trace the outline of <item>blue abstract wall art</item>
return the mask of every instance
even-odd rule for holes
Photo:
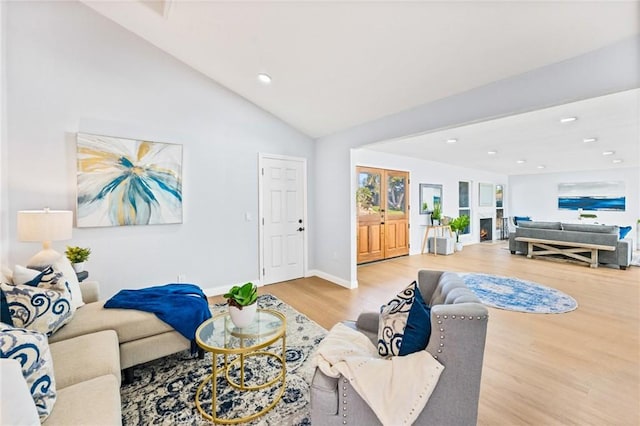
[[[87,227],[142,225],[182,223],[182,145],[78,133],[77,138],[77,227]]]
[[[598,182],[562,183],[558,184],[558,208],[562,210],[592,210],[625,211],[626,207],[625,186],[624,182],[620,181],[605,181]]]

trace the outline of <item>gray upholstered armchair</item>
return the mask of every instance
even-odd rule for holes
[[[421,425],[476,425],[482,367],[488,316],[488,312],[473,292],[467,288],[457,274],[448,272],[421,270],[418,275],[418,284],[424,299],[431,307],[432,333],[426,350],[434,356],[445,368],[427,404],[415,423]],[[371,425],[380,424],[375,414],[342,376],[338,378],[328,377],[316,368],[311,387],[311,416],[313,425]],[[376,344],[378,327],[378,313],[370,312],[361,314],[355,324],[356,329],[364,333]]]

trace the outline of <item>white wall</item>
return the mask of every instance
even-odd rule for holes
[[[625,183],[626,197],[626,208],[625,212],[605,211],[587,212],[596,214],[598,223],[634,227],[628,236],[637,241],[637,221],[640,217],[640,168],[621,168],[612,170],[600,170],[566,173],[552,173],[537,175],[530,175],[510,176],[508,186],[512,191],[508,201],[512,215],[529,216],[536,220],[549,221],[572,221],[577,220],[578,215],[577,211],[565,210],[558,210],[558,183],[565,183],[611,181],[621,181]]]
[[[316,148],[316,198],[318,205],[317,226],[313,233],[317,238],[315,261],[316,267],[331,276],[338,277],[353,286],[357,284],[354,262],[354,217],[346,213],[352,211],[353,199],[349,182],[353,181],[353,172],[350,160],[350,150],[367,144],[460,125],[466,123],[529,111],[624,90],[640,87],[640,63],[637,58],[640,47],[640,35],[620,42],[606,48],[504,80],[349,129],[342,132],[319,139]]]
[[[9,251],[8,244],[8,192],[7,188],[8,176],[7,144],[6,131],[6,114],[5,103],[6,95],[5,72],[5,43],[6,39],[5,32],[5,2],[0,2],[0,264],[3,265],[7,264]]]
[[[183,224],[173,225],[74,229],[73,241],[54,243],[54,248],[62,252],[67,244],[92,247],[92,256],[88,265],[92,279],[100,281],[103,295],[107,296],[122,288],[134,288],[176,281],[178,274],[185,274],[187,281],[209,288],[258,279],[258,152],[313,158],[314,142],[276,118],[222,87],[81,4],[74,2],[5,2],[7,30],[7,80],[8,222],[11,263],[23,263],[40,249],[36,243],[21,243],[16,241],[16,211],[25,209],[53,208],[75,210],[75,135],[77,131],[183,144]],[[309,187],[314,187],[314,162],[309,160]],[[312,198],[309,207],[309,228],[313,228],[313,202]],[[249,212],[253,220],[245,222],[245,212]]]

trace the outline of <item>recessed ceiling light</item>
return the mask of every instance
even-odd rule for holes
[[[523,164],[527,161],[525,160],[519,159],[521,160],[517,160],[516,163],[519,164]]]
[[[572,122],[577,120],[577,117],[563,117],[565,118],[561,118],[560,121],[562,123],[567,123]]]
[[[614,159],[613,158],[612,163],[617,164],[621,163],[624,161],[621,159]]]
[[[451,139],[447,139],[446,142],[448,144],[453,144],[457,142],[458,140],[455,138],[449,138]]]
[[[603,154],[601,155],[605,156],[609,156],[615,154],[615,151],[605,151],[601,153]]]
[[[257,77],[259,81],[263,83],[264,84],[270,84],[272,81],[272,79],[268,74],[264,73],[258,73]]]
[[[540,169],[544,169],[547,167],[544,165],[538,165],[537,168]]]
[[[597,140],[597,138],[593,137],[591,138],[584,138],[583,141],[585,143],[589,143],[598,141]]]
[[[489,155],[493,155],[497,154],[497,151],[493,150],[491,150],[487,152]]]

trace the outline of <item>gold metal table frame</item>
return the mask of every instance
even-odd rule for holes
[[[195,401],[197,409],[203,417],[215,423],[234,424],[250,421],[264,414],[273,408],[280,400],[285,390],[286,374],[286,317],[276,310],[258,309],[253,323],[248,327],[241,329],[233,327],[228,312],[219,314],[201,324],[196,332],[196,343],[205,350],[212,353],[212,373],[205,378],[196,391]],[[217,401],[216,377],[222,373],[230,385],[242,391],[253,391],[269,387],[281,382],[280,389],[272,402],[261,410],[248,416],[240,418],[229,419],[216,417]],[[261,384],[250,386],[245,385],[245,358],[264,356],[275,358],[280,364],[282,370],[274,377]],[[212,393],[211,400],[211,414],[207,413],[202,406],[200,397],[204,387],[211,382]],[[278,341],[282,339],[282,350],[280,354],[263,350]],[[240,374],[240,380],[236,383],[229,374],[233,366],[237,366]],[[225,359],[223,364],[219,369],[217,365],[218,355],[222,355]],[[269,326],[262,327],[268,321],[272,321]],[[274,328],[272,322],[278,322],[278,326]],[[235,359],[228,361],[232,355],[236,355]],[[215,327],[222,326],[222,330]]]

